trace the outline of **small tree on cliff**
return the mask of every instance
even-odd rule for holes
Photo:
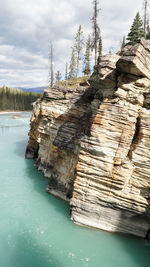
[[[142,37],[144,37],[144,32],[142,18],[141,20],[140,16],[139,12],[138,12],[135,17],[129,33],[127,39],[129,41],[128,44],[133,45],[139,42]]]
[[[78,29],[77,33],[75,37],[75,42],[74,46],[76,57],[76,77],[78,77],[79,67],[81,58],[81,54],[83,47],[84,42],[83,41],[83,34],[81,24]]]
[[[60,81],[62,76],[61,75],[60,71],[58,70],[55,75],[56,80],[57,82]]]
[[[75,49],[76,48],[72,47],[72,51],[70,63],[69,70],[69,77],[68,78],[70,79],[75,77],[76,75],[76,60],[75,53]]]
[[[84,60],[83,62],[84,66],[83,71],[84,75],[89,75],[91,73],[90,64],[91,47],[91,39],[90,34],[86,42],[86,48],[84,56]]]

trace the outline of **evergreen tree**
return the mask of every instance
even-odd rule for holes
[[[60,71],[58,70],[55,75],[56,80],[57,82],[60,81],[62,76],[61,75]]]
[[[121,51],[126,45],[126,38],[127,37],[123,36],[121,47]]]
[[[70,63],[69,70],[69,79],[74,78],[76,75],[76,60],[75,53],[75,49],[76,48],[72,47],[72,51]]]
[[[81,25],[80,25],[77,32],[75,39],[74,50],[75,48],[76,60],[76,77],[78,77],[79,67],[80,62],[81,58],[81,54],[83,47],[84,42],[83,41],[83,34]]]
[[[99,42],[98,51],[98,55],[101,56],[102,54],[102,39],[100,35]]]
[[[112,54],[112,50],[113,49],[109,48],[109,54]]]
[[[129,33],[127,39],[129,41],[128,44],[133,45],[139,42],[142,37],[144,37],[144,33],[143,24],[142,20],[141,20],[139,12],[136,15],[132,25]]]
[[[93,30],[92,48],[94,49],[95,53],[95,66],[97,63],[97,58],[98,46],[98,42],[100,38],[100,29],[97,21],[98,19],[98,14],[100,9],[98,9],[98,0],[93,0],[94,9],[94,13],[92,18]]]
[[[90,65],[90,61],[91,47],[91,39],[90,34],[89,36],[86,43],[86,49],[84,57],[84,63],[83,61],[84,65],[83,71],[84,75],[89,75],[91,72]]]

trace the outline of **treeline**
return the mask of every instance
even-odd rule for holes
[[[4,87],[0,88],[0,110],[16,110],[27,111],[32,110],[32,103],[36,101],[41,95],[41,94],[29,92],[24,92],[18,89],[12,88],[6,86],[2,86]]]
[[[93,64],[97,65],[97,57],[102,55],[102,40],[100,28],[98,21],[98,16],[100,10],[98,6],[100,1],[96,0],[92,0],[93,6],[93,15],[91,19],[90,18],[91,22],[92,29],[91,34],[85,37],[81,25],[79,25],[77,32],[75,36],[73,44],[71,48],[71,52],[69,64],[67,61],[66,63],[64,79],[67,80],[75,78],[77,78],[80,76],[84,75],[86,76],[91,74]],[[57,71],[54,76],[54,66],[53,61],[54,57],[53,52],[53,45],[51,42],[50,51],[50,77],[49,81],[50,87],[52,87],[55,79],[57,83],[58,82],[62,79],[62,75],[59,69]],[[92,60],[92,56],[94,52],[94,57]]]

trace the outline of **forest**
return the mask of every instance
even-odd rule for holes
[[[15,110],[24,111],[28,111],[32,110],[32,103],[36,101],[41,95],[41,94],[29,92],[24,92],[18,89],[12,88],[5,86],[4,86],[0,88],[0,110],[10,110],[17,111]]]

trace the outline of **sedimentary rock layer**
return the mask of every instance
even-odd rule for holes
[[[41,99],[35,103],[31,120],[31,128],[29,134],[30,135],[28,146],[26,150],[26,158],[37,158],[37,163],[38,169],[42,171],[49,180],[49,184],[47,188],[47,191],[67,200],[71,196],[73,184],[75,178],[77,161],[78,161],[78,156],[80,145],[80,138],[89,131],[90,119],[92,111],[91,106],[91,102],[94,98],[95,90],[88,86],[81,86],[75,89],[55,87],[45,90],[42,99]]]
[[[42,170],[45,176],[49,178],[49,184],[47,191],[55,194],[64,199],[70,199],[71,212],[71,216],[75,223],[98,228],[109,231],[126,233],[144,237],[149,235],[150,229],[150,121],[150,77],[149,73],[150,57],[150,42],[142,39],[140,43],[132,47],[127,48],[121,53],[121,57],[117,55],[108,55],[101,57],[98,66],[95,67],[94,72],[89,80],[91,86],[79,86],[76,90],[54,87],[45,91],[43,97],[35,103],[31,123],[30,135],[28,146],[26,152],[26,157],[31,158],[36,157],[39,170]]]
[[[72,212],[72,218],[77,223],[95,227],[106,230],[115,231],[133,234],[145,237],[150,227],[150,148],[149,144],[150,136],[150,119],[149,101],[150,81],[147,77],[149,61],[142,68],[138,57],[142,59],[149,48],[149,42],[142,41],[142,42],[131,48],[118,60],[117,65],[118,78],[117,89],[114,93],[114,97],[112,100],[106,99],[99,107],[91,128],[90,137],[85,137],[82,139],[77,168],[77,174],[74,186],[73,196],[71,200]],[[132,52],[138,50],[138,56],[136,52]]]
[[[118,71],[132,74],[143,77],[144,76],[150,79],[150,44],[148,40],[148,42],[143,38],[142,38],[140,43],[138,43],[127,50],[120,59],[117,64],[117,67]]]

